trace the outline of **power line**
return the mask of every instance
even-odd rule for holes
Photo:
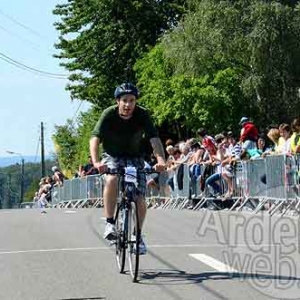
[[[16,20],[16,19],[9,15],[5,13],[0,9],[0,14],[4,16],[8,19],[15,23],[16,24],[29,31],[33,34],[41,38],[44,38],[41,34],[33,29],[32,29],[29,27]]]
[[[5,58],[12,62],[17,64],[21,66],[36,72],[47,75],[51,76],[55,76],[67,78],[69,76],[66,74],[53,73],[41,70],[31,67],[28,66],[20,62],[15,60],[8,56],[0,52],[0,55]]]
[[[16,66],[16,67],[21,69],[32,73],[38,75],[36,74],[41,75],[45,77],[56,79],[66,79],[62,77],[49,76],[49,75],[42,74],[35,72],[34,72],[29,69],[22,67],[22,66],[12,62],[13,61],[10,61],[0,56],[0,60],[1,59],[7,62],[8,63],[13,65]]]
[[[28,46],[31,46],[32,49],[36,51],[41,51],[43,47],[40,45],[36,43],[29,39],[25,38],[17,33],[6,28],[1,25],[0,24],[0,29],[7,33],[15,38],[19,39],[22,43]],[[48,49],[46,53],[51,56],[54,54]]]
[[[70,123],[74,125],[74,121],[77,114],[80,108],[83,103],[83,101],[81,100],[79,105],[71,121],[72,122]]]
[[[64,74],[54,73],[48,72],[31,67],[24,64],[11,58],[8,56],[0,52],[0,59],[1,59],[17,67],[27,71],[48,77],[59,79],[67,79],[68,77],[68,75]]]
[[[29,44],[34,47],[35,50],[41,50],[37,48],[40,48],[40,46],[31,41],[30,40],[23,37],[18,34],[13,32],[14,31],[11,31],[0,25],[0,29],[1,29],[10,35],[11,35],[18,38],[19,39],[24,43]]]

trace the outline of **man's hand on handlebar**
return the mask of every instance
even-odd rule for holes
[[[95,168],[99,171],[100,174],[105,173],[109,170],[108,169],[107,165],[100,162],[97,162],[93,164]]]

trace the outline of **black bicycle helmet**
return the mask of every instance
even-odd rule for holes
[[[122,83],[121,85],[117,87],[114,93],[115,98],[117,99],[121,97],[123,95],[129,94],[133,94],[137,99],[139,95],[139,91],[136,86],[131,83]]]

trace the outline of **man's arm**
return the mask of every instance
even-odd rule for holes
[[[92,162],[95,166],[95,163],[99,162],[99,147],[100,139],[98,137],[93,136],[90,140],[90,153],[92,160]]]
[[[99,161],[99,146],[100,140],[98,137],[94,136],[90,139],[90,153],[94,167],[100,172],[98,173],[105,173],[107,170],[107,166],[101,163],[101,161]]]
[[[161,141],[160,138],[156,137],[150,139],[150,142],[152,146],[153,150],[153,152],[157,160],[157,165],[156,163],[157,169],[157,171],[161,172],[164,171],[165,167],[165,154],[163,146]]]

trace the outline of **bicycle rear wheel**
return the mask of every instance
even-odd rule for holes
[[[135,202],[131,202],[131,207],[128,212],[128,252],[129,266],[130,272],[133,282],[136,282],[138,277],[139,265],[139,244],[141,233],[141,231],[138,224],[139,224],[138,213],[137,207]]]
[[[115,220],[116,238],[116,242],[115,246],[116,252],[116,258],[117,266],[119,270],[120,273],[124,273],[125,264],[126,252],[126,243],[127,235],[124,229],[123,222],[124,224],[124,218],[125,210],[120,207],[122,206],[118,205],[117,208],[115,216]]]

